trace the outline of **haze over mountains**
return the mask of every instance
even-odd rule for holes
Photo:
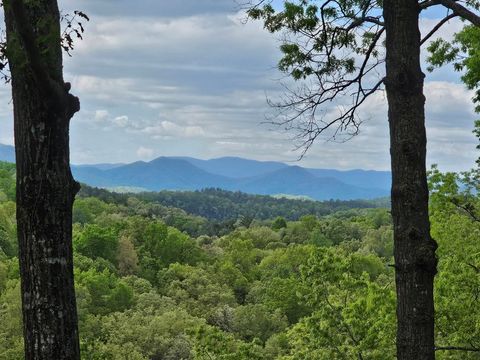
[[[11,162],[15,162],[15,150],[13,146],[6,145],[2,144],[0,144],[0,161]]]
[[[341,200],[362,199],[372,199],[389,195],[391,176],[389,172],[357,170],[345,171],[326,169],[312,169],[289,165],[279,162],[264,162],[234,157],[224,157],[216,159],[204,160],[187,157],[160,157],[149,162],[140,161],[129,164],[100,164],[72,166],[73,174],[78,181],[94,186],[106,188],[126,187],[151,191],[170,190],[198,190],[206,188],[219,188],[227,190],[266,195],[275,195],[279,194],[305,196],[318,200],[337,199]],[[0,160],[12,162],[13,147],[0,145]]]

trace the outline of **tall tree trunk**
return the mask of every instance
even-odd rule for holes
[[[72,236],[72,208],[75,195],[79,188],[71,174],[69,156],[69,122],[74,113],[80,109],[78,99],[69,94],[70,85],[64,83],[62,69],[62,52],[60,44],[60,17],[56,0],[4,0],[7,35],[7,51],[12,77],[17,178],[17,217],[25,348],[25,359],[64,359],[75,360],[80,358],[73,273]]]
[[[420,56],[419,6],[417,0],[384,0],[384,15],[386,30],[386,85],[389,109],[392,173],[393,180],[391,196],[394,227],[394,236],[397,300],[397,359],[402,360],[431,360],[435,358],[434,345],[434,317],[433,284],[437,263],[435,252],[437,245],[430,235],[430,227],[428,209],[428,189],[426,175],[426,139],[424,106],[425,98],[423,93],[424,75],[421,70]]]

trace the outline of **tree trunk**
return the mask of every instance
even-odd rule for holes
[[[78,99],[68,93],[70,86],[63,82],[62,65],[62,51],[60,45],[60,18],[56,0],[39,0],[28,2],[21,0],[4,0],[7,35],[7,51],[12,77],[17,178],[17,218],[25,348],[25,359],[64,359],[75,360],[80,358],[73,273],[72,234],[72,208],[75,195],[79,188],[70,171],[69,148],[69,122],[74,113],[80,109]]]
[[[426,174],[426,139],[424,106],[425,98],[423,93],[424,75],[421,70],[420,57],[419,5],[417,0],[384,0],[384,15],[386,30],[386,85],[389,109],[392,173],[393,180],[391,196],[394,232],[397,304],[397,359],[402,360],[431,360],[435,358],[434,345],[434,317],[433,284],[437,263],[435,252],[437,245],[430,235],[430,227],[428,209],[428,190]]]

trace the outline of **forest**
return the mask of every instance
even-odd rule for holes
[[[263,197],[270,218],[254,217],[248,209],[238,210],[225,227],[212,236],[209,224],[216,219],[189,214],[183,210],[151,201],[153,195],[115,194],[86,187],[77,198],[74,207],[74,256],[76,288],[82,359],[168,360],[195,359],[269,360],[338,359],[395,359],[395,293],[393,259],[393,232],[389,208],[360,208],[361,203],[340,206],[322,214],[303,215],[296,219],[285,219],[283,208],[275,209],[273,201]],[[478,240],[480,236],[478,185],[471,174],[442,173],[433,167],[430,174],[432,234],[439,244],[439,271],[435,281],[437,359],[478,359],[478,353],[448,350],[450,346],[480,349],[480,311],[478,299],[480,289]],[[0,336],[0,360],[24,359],[14,200],[15,168],[12,164],[0,163]],[[217,198],[225,200],[244,195],[215,191]],[[179,193],[177,202],[185,201],[186,194]],[[317,207],[330,205],[314,202]]]
[[[0,112],[14,120],[1,124],[3,141],[14,147],[15,164],[0,163],[0,359],[38,360],[125,359],[171,359],[390,360],[479,359],[480,348],[480,251],[480,160],[474,150],[480,137],[480,122],[473,116],[480,111],[480,0],[239,0],[236,14],[225,1],[170,2],[82,1],[82,9],[63,9],[81,2],[49,0],[0,0],[5,25],[0,36],[0,77],[12,91]],[[217,184],[205,171],[183,173],[175,166],[169,170],[182,186],[158,183],[169,171],[160,153],[200,157],[241,155],[250,152],[258,159],[280,160],[294,151],[300,161],[315,151],[314,161],[338,169],[391,169],[390,199],[316,202],[308,200],[368,198],[387,195],[385,191],[352,197],[327,189],[328,179],[320,180],[310,171],[293,167],[266,175],[266,188],[257,191],[255,176],[242,187],[225,187],[232,179]],[[116,194],[82,185],[75,177],[75,161],[107,161],[87,170],[101,181],[88,184],[154,191],[169,189],[192,191],[130,194]],[[346,143],[362,131],[366,137],[340,154],[323,143]],[[93,61],[88,65],[63,66],[78,53]],[[283,135],[258,130],[261,117]],[[93,17],[93,40],[84,43],[87,25]],[[231,193],[214,187],[277,196],[271,197]],[[264,71],[276,62],[277,83]],[[289,178],[301,191],[286,191]],[[122,177],[137,176],[141,186]],[[103,176],[113,176],[118,182],[109,184]],[[251,59],[259,62],[259,67],[248,66]],[[228,57],[238,46],[245,50]],[[146,171],[154,163],[161,167]]]

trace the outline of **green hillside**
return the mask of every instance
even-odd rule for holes
[[[284,217],[289,220],[297,220],[303,216],[308,215],[324,216],[336,211],[360,208],[368,208],[389,207],[389,199],[385,198],[374,200],[355,200],[343,201],[339,200],[319,201],[286,197],[276,197],[261,195],[253,195],[240,192],[233,192],[212,188],[199,191],[169,191],[134,193],[113,193],[106,190],[83,185],[79,196],[83,198],[91,196],[97,197],[105,201],[124,205],[128,204],[128,199],[135,198],[149,204],[160,204],[164,206],[179,208],[189,213],[204,217],[214,221],[225,221],[242,217],[251,217],[258,220],[265,220],[280,216]]]
[[[75,204],[74,217],[75,278],[83,359],[145,360],[149,359],[192,360],[223,359],[231,360],[356,359],[395,359],[395,309],[392,229],[389,211],[384,208],[353,209],[363,203],[320,203],[263,197],[250,198],[250,207],[269,208],[274,217],[253,218],[232,205],[243,201],[246,195],[213,190],[197,193],[170,193],[133,195],[117,194],[85,187]],[[480,310],[476,296],[480,283],[474,267],[479,265],[478,244],[480,224],[456,205],[461,200],[477,206],[479,198],[467,193],[459,194],[453,177],[434,172],[432,179],[433,192],[431,205],[433,234],[439,243],[440,270],[437,281],[438,344],[467,344],[479,346],[480,332]],[[0,360],[23,360],[22,330],[20,306],[20,284],[16,254],[15,205],[13,201],[14,173],[11,165],[2,163],[0,169]],[[222,199],[231,201],[232,216],[221,221],[189,214],[183,210],[162,204],[167,195],[171,197],[170,203],[200,203],[210,196],[213,204]],[[438,352],[438,359],[476,359],[476,354]],[[278,216],[278,211],[294,204],[299,218],[294,221]],[[324,214],[305,214],[300,212],[301,204],[309,211],[325,210]]]

